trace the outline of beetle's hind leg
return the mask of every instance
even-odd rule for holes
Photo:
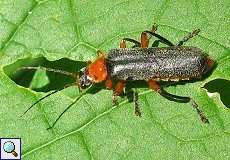
[[[202,110],[200,109],[198,105],[194,100],[189,97],[190,99],[190,101],[194,109],[196,109],[197,113],[199,114],[200,118],[203,123],[209,123],[209,121]]]
[[[200,118],[203,123],[209,123],[209,121],[202,110],[199,107],[195,101],[190,97],[185,97],[173,95],[162,89],[159,84],[155,81],[153,80],[149,80],[148,82],[149,88],[157,92],[164,97],[170,100],[175,101],[182,103],[188,103],[190,102],[194,109],[196,109],[197,112]]]
[[[200,29],[197,29],[187,35],[180,41],[178,42],[177,46],[179,46],[183,45],[183,43],[187,42],[187,41],[197,35],[198,35],[198,34],[200,31]]]

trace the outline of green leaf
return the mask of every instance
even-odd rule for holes
[[[93,0],[89,1],[73,0],[22,0],[18,1],[10,0],[0,0],[0,118],[0,137],[22,137],[22,159],[140,159],[230,159],[229,149],[230,143],[230,114],[228,106],[224,106],[220,99],[220,95],[216,93],[209,96],[206,89],[202,88],[206,83],[216,79],[223,79],[230,80],[230,39],[229,0],[185,1],[181,0],[175,1],[153,1],[149,0],[141,1],[103,1]],[[66,58],[80,62],[84,61],[93,60],[96,56],[96,51],[100,49],[106,52],[111,48],[118,48],[120,39],[124,37],[139,39],[141,32],[151,28],[152,23],[158,23],[157,33],[176,43],[194,29],[201,28],[200,34],[187,42],[186,45],[197,46],[209,54],[218,64],[212,74],[204,80],[186,84],[166,87],[167,91],[173,94],[193,97],[208,117],[211,124],[202,124],[195,110],[188,104],[179,103],[170,101],[147,89],[138,89],[140,106],[142,114],[141,118],[134,115],[133,105],[124,97],[119,98],[119,105],[113,107],[111,102],[112,92],[101,88],[97,93],[89,93],[81,95],[76,87],[69,87],[51,96],[38,104],[24,116],[19,117],[27,108],[41,97],[47,94],[33,91],[27,88],[18,85],[9,77],[17,67],[30,63],[28,61],[42,56],[51,61]],[[80,98],[61,118],[53,129],[46,130],[66,107],[73,102],[76,98]],[[47,79],[38,84],[39,78],[35,77],[32,86],[36,85],[41,86],[47,83]]]

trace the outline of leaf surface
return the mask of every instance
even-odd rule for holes
[[[141,1],[135,0],[101,1],[93,0],[89,1],[73,0],[40,0],[35,1],[22,0],[18,1],[10,0],[0,0],[0,118],[0,137],[22,137],[22,159],[140,159],[230,159],[230,133],[229,106],[224,106],[220,99],[220,95],[216,93],[210,97],[203,87],[206,83],[216,79],[223,79],[230,80],[230,31],[229,8],[230,4],[229,0],[187,1],[180,0],[176,1],[153,1],[149,0]],[[118,48],[120,39],[124,37],[139,39],[141,32],[152,27],[152,23],[158,23],[157,33],[176,43],[195,28],[201,28],[200,34],[185,44],[187,45],[196,46],[202,49],[217,61],[218,65],[211,75],[202,81],[167,87],[167,91],[173,94],[193,97],[208,117],[210,121],[210,125],[202,124],[194,109],[188,104],[169,101],[146,88],[138,89],[142,117],[135,117],[133,104],[128,102],[126,98],[119,98],[119,105],[112,107],[112,92],[102,88],[97,93],[81,95],[76,87],[69,87],[51,96],[43,101],[21,118],[20,115],[32,104],[47,93],[36,92],[18,85],[4,72],[3,68],[11,64],[15,70],[20,60],[20,66],[26,62],[22,59],[34,59],[42,56],[51,61],[66,58],[77,61],[84,61],[93,60],[96,56],[96,51],[100,49],[106,52],[111,48]],[[61,118],[53,129],[46,130],[66,107],[73,102],[76,98],[80,98]],[[42,85],[47,83],[47,79],[40,83],[40,79],[35,77],[33,85]]]

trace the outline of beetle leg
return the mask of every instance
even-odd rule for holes
[[[120,81],[116,84],[112,99],[113,104],[116,105],[117,105],[117,96],[118,96],[122,93],[125,86],[125,81],[121,80],[123,81]]]
[[[120,43],[120,48],[126,48],[127,47],[125,42],[128,41],[134,43],[135,45],[130,48],[141,47],[141,43],[136,40],[129,38],[123,38],[121,42]],[[124,46],[124,44],[125,44],[125,45]]]
[[[158,47],[160,42],[163,42],[160,40],[156,40],[152,43],[152,47]]]
[[[157,82],[153,80],[149,80],[148,82],[150,90],[151,89],[152,89],[157,92],[161,95],[169,100],[175,101],[183,103],[187,103],[190,102],[193,107],[197,112],[200,117],[201,121],[204,123],[209,123],[209,121],[202,110],[199,107],[195,101],[190,97],[185,97],[181,96],[173,95],[162,89],[158,83],[157,85]]]
[[[125,82],[126,81],[122,80],[120,81],[116,84],[114,94],[118,96],[121,94],[125,86]]]
[[[141,48],[148,48],[149,41],[148,36],[146,32],[142,32],[141,35]]]
[[[135,111],[135,115],[141,117],[141,113],[138,103],[138,94],[135,90],[135,92],[133,92],[134,100],[134,106],[135,108],[134,107]]]
[[[141,43],[136,40],[129,38],[123,38],[124,41],[128,41],[134,43],[135,45],[131,47],[133,48],[142,46],[141,45]]]
[[[149,37],[148,34],[146,31],[142,32],[141,37],[141,48],[148,48],[149,42],[149,41],[155,33],[157,29],[157,25],[155,23],[152,27],[151,31],[150,32],[154,34],[149,34]]]
[[[165,42],[160,39],[159,39],[157,40],[156,40],[153,42],[151,47],[158,47],[160,42],[165,44],[167,45],[167,43],[164,43]],[[154,33],[157,31],[157,24],[153,23],[155,24],[152,26],[151,32]],[[153,34],[152,36],[151,33],[149,39],[152,38]]]
[[[197,35],[198,35],[198,34],[200,31],[200,29],[197,29],[187,35],[180,41],[178,42],[177,46],[179,46],[183,45],[183,43],[187,42],[187,41]]]
[[[151,32],[152,31],[154,34],[157,30],[158,26],[155,22],[152,26]]]
[[[158,83],[157,85],[157,82],[153,80],[149,79],[151,80],[148,80],[148,82],[149,88],[159,93],[161,89],[159,85]]]
[[[129,38],[123,38],[121,42],[120,44],[120,48],[125,48],[128,46],[126,46],[126,42],[125,44],[125,47],[124,46],[124,44],[122,44],[122,41],[124,42],[128,41],[134,43],[135,45],[130,48],[140,47],[141,45],[141,43],[136,40]]]
[[[101,50],[97,50],[97,56],[99,57],[104,56],[104,54]],[[88,62],[91,63],[91,61]]]
[[[134,39],[128,38],[123,38],[123,40],[131,42],[135,44],[135,45],[130,48],[141,47],[141,43],[138,41]],[[157,26],[155,23],[152,27],[151,32],[155,32],[157,30]],[[151,34],[149,38],[148,36],[148,41],[150,39],[152,35]]]
[[[111,79],[109,78],[105,81],[105,85],[107,89],[112,89],[113,85],[113,83]]]
[[[121,40],[120,44],[120,48],[126,48],[126,43],[124,39],[122,40]]]
[[[156,37],[162,41],[159,41],[169,46],[174,46],[174,44],[165,38],[161,36],[160,35],[155,33],[151,31],[147,31],[149,30],[145,31],[143,32],[145,32],[155,37]]]
[[[194,109],[196,109],[197,113],[199,114],[200,118],[203,123],[209,123],[209,121],[202,110],[200,109],[198,105],[194,100],[190,98],[191,103]]]
[[[168,45],[168,44],[161,40],[156,40],[152,43],[152,47],[158,47],[160,42],[161,43]]]
[[[155,22],[152,26],[151,32],[155,33],[157,30],[157,26]],[[149,40],[153,37],[151,36],[153,35],[149,34],[148,39]]]
[[[125,93],[127,97],[129,102],[134,102],[134,111],[135,115],[141,117],[141,113],[138,103],[138,94],[136,90],[134,91],[133,89],[127,88],[126,87]]]
[[[116,96],[120,95],[122,92],[125,85],[125,81],[120,81],[120,83],[119,81],[115,87],[115,93],[113,95],[113,103],[115,104],[117,103]],[[137,92],[133,92],[133,97],[135,109],[135,113],[137,116],[141,116],[141,113],[139,108],[138,105],[137,100],[138,102],[138,96]],[[109,78],[107,81],[106,79],[106,85],[108,89],[109,87],[112,88],[112,82]],[[124,38],[120,43],[120,48],[126,48],[126,44]],[[134,41],[135,43],[135,40]],[[139,45],[139,42],[138,43]]]

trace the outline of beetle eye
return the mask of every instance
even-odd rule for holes
[[[80,82],[79,82],[81,87],[84,87],[84,81],[82,77],[80,78]]]
[[[81,88],[85,88],[92,84],[92,82],[90,78],[88,76],[86,71],[84,71],[84,72],[81,76],[79,80],[79,84]]]

